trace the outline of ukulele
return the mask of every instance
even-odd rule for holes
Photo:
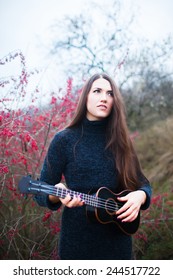
[[[39,195],[44,194],[57,196],[61,198],[65,198],[68,193],[71,197],[76,196],[80,196],[84,202],[86,206],[86,210],[87,216],[91,221],[97,221],[103,224],[112,223],[116,223],[123,232],[129,235],[134,234],[138,229],[140,222],[140,212],[135,220],[131,222],[121,222],[121,220],[117,219],[116,212],[119,209],[124,205],[124,202],[119,202],[116,197],[121,197],[127,195],[131,190],[125,190],[117,194],[116,194],[107,188],[103,187],[99,188],[95,194],[87,194],[74,191],[65,188],[59,188],[48,184],[42,181],[36,180],[32,180],[30,176],[25,176],[20,179],[18,186],[21,194],[35,194]]]

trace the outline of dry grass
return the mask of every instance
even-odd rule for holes
[[[136,149],[143,169],[145,173],[151,182],[158,185],[167,185],[173,184],[173,118],[170,118],[165,121],[160,122],[156,123],[153,127],[141,133],[139,137],[136,140]]]

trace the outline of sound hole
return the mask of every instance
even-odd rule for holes
[[[115,215],[115,214],[118,209],[118,205],[116,201],[114,199],[110,198],[106,200],[105,206],[106,212],[110,215]]]

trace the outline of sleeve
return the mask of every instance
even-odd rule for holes
[[[145,203],[141,206],[141,210],[147,210],[145,209],[149,208],[151,201],[152,192],[152,188],[150,184],[150,183],[146,177],[142,174],[142,179],[141,181],[142,183],[139,189],[137,190],[141,190],[144,191],[146,195],[146,199]]]
[[[138,190],[141,190],[145,192],[146,194],[146,199],[145,203],[141,206],[141,210],[147,210],[145,209],[149,208],[151,201],[152,189],[150,184],[146,185],[140,186],[142,187]]]
[[[65,159],[65,153],[63,153],[62,141],[61,138],[60,134],[56,134],[51,143],[50,144],[49,148],[42,167],[40,178],[40,180],[45,182],[49,184],[49,185],[53,185],[58,184],[61,180],[65,165],[66,160]],[[53,211],[58,209],[61,206],[61,202],[55,203],[51,203],[48,198],[48,195],[35,195],[34,197],[34,201],[35,201],[41,206],[46,207]]]

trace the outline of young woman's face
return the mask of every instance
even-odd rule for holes
[[[107,117],[111,112],[113,105],[113,100],[114,102],[112,90],[110,83],[107,80],[103,78],[99,78],[93,82],[92,86],[87,98],[87,105],[86,103],[87,109],[87,113],[86,115],[87,119],[92,121],[96,120],[100,120]]]

